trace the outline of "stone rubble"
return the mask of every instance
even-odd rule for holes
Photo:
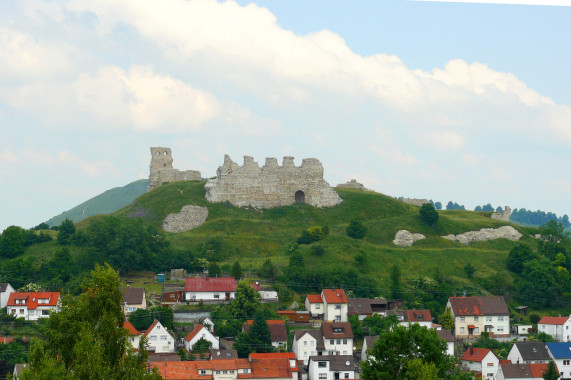
[[[453,241],[457,241],[463,244],[467,245],[473,242],[493,240],[495,239],[504,238],[514,241],[519,240],[523,235],[514,228],[510,226],[503,226],[495,229],[493,228],[484,228],[478,231],[471,231],[461,234],[456,235],[452,234],[445,236],[441,236],[444,238]]]
[[[403,247],[409,247],[413,245],[416,241],[420,240],[425,239],[425,235],[417,233],[412,233],[406,230],[399,230],[396,234],[393,243],[398,246]]]
[[[191,230],[205,223],[208,216],[208,208],[196,206],[188,205],[183,207],[179,213],[170,213],[164,220],[162,226],[165,231],[178,233]]]

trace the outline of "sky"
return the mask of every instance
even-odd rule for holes
[[[470,209],[485,203],[571,215],[571,0],[493,2],[376,0],[334,1],[262,0],[256,1],[156,0],[1,0],[0,5],[0,231],[12,224],[30,228],[107,190],[149,176],[150,146],[171,147],[176,169],[201,171],[203,177],[213,177],[225,154],[241,165],[246,154],[263,164],[266,157],[294,156],[298,166],[305,157],[317,157],[325,167],[324,177],[332,186],[355,178],[367,187],[388,195],[456,202]]]

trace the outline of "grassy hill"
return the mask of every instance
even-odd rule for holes
[[[125,186],[110,189],[99,195],[84,202],[79,205],[48,220],[46,223],[51,226],[57,226],[67,218],[75,222],[78,222],[90,216],[101,214],[110,214],[132,203],[138,197],[147,191],[148,179],[143,179],[131,183]]]
[[[340,188],[335,189],[343,199],[343,203],[333,208],[317,208],[302,204],[263,210],[234,207],[227,203],[208,203],[204,197],[204,181],[165,184],[149,193],[145,193],[130,205],[114,214],[125,218],[138,217],[157,228],[161,228],[162,220],[170,213],[179,212],[182,207],[189,204],[208,207],[209,215],[205,224],[191,231],[183,233],[166,233],[174,249],[198,251],[200,246],[214,238],[222,239],[225,248],[229,253],[224,263],[229,264],[239,258],[243,268],[255,270],[268,258],[282,267],[287,266],[290,251],[303,230],[313,225],[329,226],[330,235],[319,243],[325,248],[325,254],[319,257],[312,254],[309,245],[303,245],[298,248],[304,256],[306,265],[311,268],[354,268],[360,272],[374,275],[378,282],[370,286],[388,287],[388,268],[395,263],[401,264],[404,279],[426,275],[431,276],[437,267],[456,284],[470,286],[494,281],[500,277],[509,284],[513,278],[504,268],[509,250],[517,243],[504,239],[477,243],[467,246],[440,237],[451,233],[456,234],[488,227],[498,227],[509,223],[490,219],[490,214],[468,211],[439,211],[440,218],[435,229],[421,222],[418,212],[419,208],[378,193]],[[427,238],[418,242],[413,247],[401,248],[391,243],[400,228],[424,234]],[[345,230],[352,218],[361,220],[369,230],[364,240],[355,240],[346,236]],[[468,279],[463,269],[468,262],[476,268],[474,279]],[[354,257],[363,252],[368,259],[365,266],[358,264]],[[524,235],[523,241],[534,244],[525,227],[516,226]]]

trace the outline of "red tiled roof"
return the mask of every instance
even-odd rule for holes
[[[493,352],[489,349],[481,348],[468,348],[466,352],[464,353],[460,359],[464,361],[481,362],[488,353]],[[471,350],[473,350],[472,354]]]
[[[431,310],[416,310],[412,309],[414,310],[404,310],[406,320],[409,322],[421,322],[426,321],[430,322],[432,321],[432,317],[430,311]]]
[[[261,289],[261,288],[260,284],[254,283],[250,283],[249,285],[255,290],[259,292]]]
[[[184,339],[189,342],[201,331],[203,327],[202,325],[198,325],[187,335],[188,336]]]
[[[569,318],[570,317],[544,317],[537,323],[540,324],[559,325],[563,325]]]
[[[334,304],[339,303],[348,303],[348,302],[347,298],[343,289],[323,289],[322,291],[324,299],[328,303]]]
[[[143,335],[145,338],[148,335],[159,322],[156,318],[154,321],[145,332]]]
[[[185,278],[185,292],[235,292],[237,286],[234,277],[219,278],[205,277],[207,278],[199,277],[193,278]]]
[[[532,363],[530,364],[529,365],[530,371],[532,375],[533,378],[542,378],[545,371],[547,369],[548,363]],[[559,370],[556,364],[556,372],[559,373]]]
[[[14,338],[12,337],[0,337],[0,344],[4,344],[4,343],[8,344],[13,342],[14,340]]]
[[[321,297],[321,295],[309,294],[308,293],[307,298],[310,304],[311,303],[323,303],[323,301]]]
[[[289,359],[281,358],[266,358],[262,359],[252,359],[251,362],[252,378],[257,378],[261,379],[266,378],[292,378],[292,369],[290,365]],[[297,367],[297,361],[296,363],[296,369]]]
[[[10,293],[9,299],[7,303],[7,306],[27,307],[30,310],[36,309],[38,307],[48,306],[52,307],[56,306],[59,300],[60,294],[59,292],[26,292],[22,293],[16,292],[14,293]],[[48,299],[48,303],[39,303],[38,300],[41,299]],[[24,300],[24,303],[20,303],[16,304],[16,300]]]
[[[509,315],[509,311],[503,297],[499,296],[489,296],[485,297],[450,297],[449,299],[454,316],[475,316],[498,315]]]
[[[125,321],[123,327],[123,328],[128,330],[128,334],[131,335],[141,335],[141,333],[137,330],[135,328],[129,321]]]
[[[283,352],[281,353],[250,353],[249,357],[253,360],[260,359],[281,359],[294,360],[295,362],[295,367],[291,367],[291,363],[290,366],[291,370],[297,372],[299,371],[298,363],[294,352]]]

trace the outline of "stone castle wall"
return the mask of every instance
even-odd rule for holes
[[[152,156],[150,166],[149,184],[147,190],[150,191],[164,183],[192,180],[201,180],[201,172],[192,170],[181,171],[172,167],[173,160],[170,148],[162,147],[152,147],[150,148]]]
[[[509,206],[505,206],[504,211],[500,213],[501,212],[495,212],[491,214],[491,218],[494,219],[503,221],[508,222],[510,221],[511,212],[511,208]]]
[[[209,180],[205,186],[206,192],[206,199],[211,202],[222,202],[227,201],[236,206],[251,206],[257,208],[268,208],[289,205],[296,203],[305,203],[318,207],[327,207],[339,204],[342,200],[323,178],[323,168],[319,160],[312,158],[303,159],[301,167],[295,166],[293,157],[284,157],[282,165],[278,165],[277,158],[266,158],[265,164],[261,167],[249,156],[244,156],[244,165],[240,166],[233,162],[228,155],[225,155],[224,164],[217,169],[217,178]]]

